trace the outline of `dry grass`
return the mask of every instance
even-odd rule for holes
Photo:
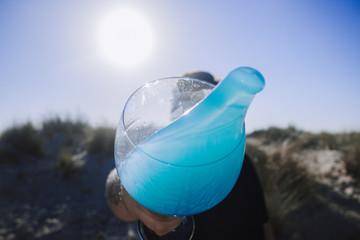
[[[73,177],[78,172],[79,168],[79,164],[75,161],[74,161],[72,157],[72,153],[70,149],[65,147],[62,147],[59,152],[58,157],[58,159],[54,167],[55,170],[60,170],[63,179],[69,179]]]
[[[347,172],[355,179],[360,182],[360,132],[340,133],[330,133],[326,132],[316,133],[305,132],[297,129],[291,126],[285,129],[275,127],[271,127],[265,130],[258,130],[249,135],[251,137],[255,137],[262,140],[263,144],[271,144],[278,143],[276,144],[287,143],[286,150],[289,158],[292,153],[306,150],[336,150],[343,153]]]
[[[87,140],[89,135],[91,131],[91,128],[84,120],[80,119],[73,120],[68,118],[69,119],[62,119],[59,117],[53,117],[43,121],[42,126],[41,132],[44,139],[49,140],[53,140],[57,141],[57,144],[64,145],[68,147],[78,145]]]
[[[21,157],[27,156],[38,157],[44,157],[43,140],[38,133],[31,123],[26,123],[26,124],[14,126],[6,130],[1,134],[0,139],[0,163],[17,163]]]
[[[88,145],[88,149],[89,153],[97,154],[101,159],[103,159],[107,157],[113,156],[114,152],[115,129],[107,127],[99,127],[93,131],[93,136],[91,140]]]
[[[20,160],[30,156],[35,157],[45,157],[56,160],[53,165],[53,169],[57,172],[60,171],[63,178],[69,178],[74,175],[81,167],[81,159],[76,158],[87,151],[91,154],[95,154],[98,159],[102,159],[113,156],[114,152],[114,145],[115,129],[108,127],[93,128],[82,119],[73,120],[68,118],[64,119],[57,117],[53,117],[44,120],[40,129],[35,129],[31,123],[27,123],[14,126],[4,131],[0,137],[0,163],[9,164],[17,164]]]
[[[325,132],[317,133],[304,132],[291,127],[284,129],[273,127],[266,130],[259,130],[247,136],[257,141],[249,141],[256,145],[248,144],[246,150],[249,156],[252,158],[262,184],[269,214],[269,218],[276,235],[280,234],[287,229],[297,229],[298,225],[297,220],[298,216],[293,214],[303,212],[314,213],[320,209],[325,209],[324,202],[320,201],[318,197],[324,190],[323,186],[315,180],[316,176],[309,172],[305,165],[298,161],[298,156],[307,153],[317,151],[337,151],[342,158],[346,170],[345,174],[351,175],[355,182],[354,184],[360,183],[360,133],[355,132],[334,134]]]
[[[316,186],[305,169],[301,167],[291,158],[283,157],[280,152],[276,152],[270,157],[253,145],[247,145],[246,153],[247,153],[253,161],[259,176],[263,188],[269,216],[269,219],[276,235],[280,233],[294,223],[287,221],[288,216],[294,212],[305,206],[313,206],[316,201],[314,195],[317,190]]]
[[[360,143],[356,143],[358,144],[355,144],[347,151],[344,159],[346,168],[346,171],[355,178],[359,180],[360,182]]]

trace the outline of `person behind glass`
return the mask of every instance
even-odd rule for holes
[[[270,240],[275,239],[270,225],[268,222],[268,217],[262,189],[257,174],[249,156],[245,153],[242,169],[235,185],[232,190],[223,201],[214,207],[202,213],[194,215],[192,218],[187,218],[163,215],[150,210],[142,206],[131,197],[121,183],[115,169],[112,170],[108,176],[106,184],[106,195],[108,204],[115,216],[124,221],[128,222],[139,221],[138,227],[142,227],[139,234],[142,239],[181,239],[176,234],[184,231],[188,231],[186,238],[194,240],[217,239],[263,239]],[[182,75],[186,77],[194,78],[209,82],[215,85],[218,83],[209,72],[192,72]]]

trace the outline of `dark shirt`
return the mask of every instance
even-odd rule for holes
[[[203,213],[194,216],[195,222],[195,231],[192,240],[225,239],[243,239],[247,240],[258,239],[264,239],[264,231],[263,226],[268,220],[267,212],[262,189],[258,177],[251,161],[247,155],[245,156],[241,172],[235,186],[227,197],[215,207]]]
[[[235,185],[232,190],[224,200],[211,209],[199,214],[194,215],[195,229],[192,240],[225,240],[229,239],[250,240],[261,240],[265,239],[264,234],[264,225],[268,220],[267,212],[262,189],[257,175],[253,165],[249,157],[245,154],[242,169]],[[171,240],[185,238],[181,235],[190,236],[191,232],[185,232],[193,229],[181,225],[173,231],[162,237],[158,236],[139,221],[139,230],[144,239]]]

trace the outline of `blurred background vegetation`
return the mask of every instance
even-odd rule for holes
[[[360,156],[359,152],[360,146],[360,132],[338,133],[312,133],[299,130],[292,126],[285,128],[271,127],[267,129],[255,131],[247,136],[247,145],[246,152],[252,158],[262,184],[269,213],[269,217],[276,236],[283,239],[360,239],[360,215],[359,202],[360,174],[359,170],[360,164]],[[335,164],[329,167],[329,171],[323,172],[311,169],[334,163],[332,158],[334,154],[341,157],[335,160]],[[311,158],[311,153],[327,154],[323,162],[317,162],[318,158]],[[332,231],[326,223],[337,224],[337,228],[343,228],[341,233]],[[356,190],[358,195],[354,195],[353,186]],[[351,191],[346,197],[345,191]],[[344,177],[348,181],[341,181]],[[350,230],[348,225],[355,230]],[[324,234],[328,230],[328,235]]]
[[[341,236],[345,239],[360,239],[360,132],[336,133],[310,133],[290,126],[286,128],[271,127],[248,134],[246,151],[253,161],[262,184],[269,213],[269,218],[278,239],[318,239],[323,237],[325,229],[329,227],[325,222],[335,223],[344,231],[333,237]],[[115,129],[111,127],[92,127],[82,119],[63,119],[59,117],[54,117],[44,120],[40,126],[36,127],[29,122],[12,126],[0,134],[0,165],[3,169],[9,166],[17,167],[32,162],[42,161],[43,166],[47,164],[47,170],[62,181],[78,181],[82,172],[87,171],[83,166],[89,161],[108,162],[103,178],[99,179],[99,186],[103,186],[106,174],[113,164],[113,148]],[[340,156],[336,163],[344,168],[339,170],[333,167],[328,172],[316,174],[306,162],[313,161],[308,156],[318,151],[325,153]],[[16,173],[17,178],[23,180],[32,173],[23,170]],[[1,191],[2,197],[10,194],[10,190],[2,186]],[[345,176],[350,180],[339,182]],[[98,236],[105,236],[104,232],[99,231]]]
[[[115,134],[115,129],[108,127],[102,127],[94,128],[87,124],[84,120],[62,119],[59,117],[55,117],[44,120],[39,128],[35,128],[30,122],[13,126],[4,131],[0,136],[0,164],[18,164],[22,156],[30,157],[45,158],[49,156],[58,156],[57,167],[72,170],[76,165],[72,158],[78,154],[86,152],[87,153],[96,154],[101,159],[113,156],[113,145]]]

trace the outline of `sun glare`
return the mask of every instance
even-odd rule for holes
[[[97,43],[101,54],[105,59],[111,63],[121,67],[130,68],[138,65],[149,59],[154,47],[154,36],[152,28],[148,20],[137,10],[130,8],[119,8],[108,13],[100,22],[97,31]]]

